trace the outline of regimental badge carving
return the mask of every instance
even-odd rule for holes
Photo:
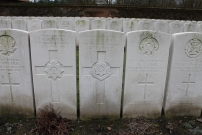
[[[158,50],[159,46],[158,42],[157,41],[157,40],[152,37],[147,37],[143,39],[140,43],[139,48],[142,53],[146,55],[151,55],[156,51]]]
[[[193,25],[189,25],[188,27],[188,31],[191,32],[193,31],[194,27]]]
[[[77,26],[84,27],[84,26],[86,23],[86,21],[84,20],[77,20],[76,22]]]
[[[179,25],[177,24],[176,23],[173,27],[175,32],[178,32],[179,30]]]
[[[17,48],[15,47],[16,41],[10,36],[6,35],[2,35],[1,37],[0,35],[0,51],[3,56],[10,56],[14,54]]]
[[[93,65],[91,73],[93,77],[94,77],[102,81],[103,80],[110,76],[111,74],[111,68],[109,64],[107,63],[99,63],[97,62]]]
[[[62,64],[54,60],[52,60],[46,64],[44,72],[45,72],[48,78],[52,78],[54,80],[58,79],[56,78],[61,78],[62,77],[62,73],[65,71],[61,68],[62,66]]]
[[[33,29],[36,29],[37,27],[37,22],[35,21],[33,21],[31,25]]]
[[[201,54],[202,50],[202,42],[198,39],[194,38],[194,39],[189,40],[185,47],[185,52],[187,56],[191,58],[195,58],[199,56]]]
[[[48,20],[46,23],[46,24],[48,28],[52,28],[53,24],[53,21],[52,20]]]
[[[148,23],[144,23],[144,26],[143,24],[144,29],[149,29],[149,24]]]
[[[115,29],[117,26],[117,22],[115,21],[114,20],[111,24],[111,28]]]

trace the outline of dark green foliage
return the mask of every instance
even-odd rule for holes
[[[60,4],[66,4],[89,5],[98,5],[102,4],[107,5],[111,5],[115,6],[122,5],[142,7],[165,7],[182,8],[202,8],[202,1],[200,0],[39,0],[35,0],[35,3],[43,3]],[[16,1],[18,0],[14,0],[12,1]]]

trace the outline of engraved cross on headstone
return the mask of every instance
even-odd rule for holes
[[[194,81],[190,81],[191,74],[189,74],[188,77],[188,81],[186,81],[182,82],[182,83],[187,85],[186,90],[186,95],[184,96],[187,96],[189,88],[190,83],[191,84],[195,84],[195,82]]]
[[[96,78],[96,82],[94,87],[96,94],[96,103],[99,104],[104,104],[105,98],[105,80],[110,76],[118,76],[120,68],[118,67],[110,67],[110,66],[106,61],[106,52],[104,51],[98,51],[97,54],[97,62],[91,67],[82,67],[83,76],[94,76],[92,77]]]
[[[144,85],[144,99],[146,99],[146,95],[147,85],[154,85],[154,82],[148,82],[148,74],[146,74],[146,77],[144,82],[138,82],[138,85]]]
[[[9,86],[10,90],[11,98],[12,103],[14,103],[13,92],[13,86],[19,86],[20,84],[21,83],[13,82],[11,77],[11,73],[8,73],[8,81],[4,82],[1,82],[1,85],[4,86]]]
[[[71,66],[62,66],[57,60],[57,50],[49,50],[49,62],[45,65],[47,66],[35,66],[35,69],[36,75],[45,75],[49,78],[50,82],[52,98],[52,102],[55,103],[60,102],[60,97],[59,86],[59,82],[58,78],[61,78],[63,76],[71,76],[74,74],[67,74],[67,71],[71,69],[71,71],[73,71],[73,67]]]

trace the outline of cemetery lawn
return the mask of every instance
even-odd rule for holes
[[[62,135],[62,133],[72,135],[171,135],[169,134],[176,135],[202,135],[202,118],[184,117],[180,117],[171,119],[167,119],[164,117],[159,118],[154,120],[141,117],[134,119],[130,118],[118,119],[109,119],[105,118],[101,119],[94,119],[82,121],[78,120],[74,121],[63,119],[55,118],[53,114],[48,121],[44,119],[40,118],[36,119],[37,118],[19,118],[21,117],[15,118],[0,118],[0,135],[39,135],[46,134],[50,131],[52,135],[58,135],[56,134]],[[48,129],[46,123],[44,123],[43,130],[39,131],[38,129],[40,128],[39,121],[49,123],[50,127],[49,131],[44,129]],[[68,125],[66,130],[60,125]],[[63,131],[59,131],[60,128]]]

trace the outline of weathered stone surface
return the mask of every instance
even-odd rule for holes
[[[202,86],[202,54],[201,56],[202,50],[202,34],[200,33],[180,33],[178,34],[174,34],[173,37],[172,50],[171,54],[170,67],[168,79],[166,98],[165,107],[164,106],[165,112],[165,116],[167,117],[178,116],[200,116],[201,114],[202,102],[202,94],[201,90]]]
[[[42,20],[42,29],[48,29],[53,28],[57,28],[57,21],[54,19],[46,19]]]
[[[27,29],[28,31],[32,31],[41,29],[41,20],[37,19],[29,19],[31,20],[27,20]]]
[[[106,29],[106,20],[104,19],[94,19],[96,20],[92,20],[91,23],[91,29]]]
[[[172,34],[183,32],[184,30],[183,24],[179,21],[176,21],[169,23],[169,33]]]
[[[169,23],[166,21],[157,21],[154,23],[155,31],[156,31],[168,33],[169,29]]]
[[[142,20],[140,21],[139,22],[139,30],[154,30],[154,22],[150,20],[151,21],[145,20],[146,21]]]
[[[80,118],[83,119],[95,117],[119,117],[120,115],[121,96],[122,88],[122,77],[123,67],[124,47],[126,40],[124,33],[120,32],[105,30],[93,30],[89,31],[81,32],[79,36],[79,40],[80,44],[79,49],[79,67],[80,85],[79,83],[80,89]]]
[[[15,30],[0,30],[0,92],[0,115],[21,115],[34,117],[33,95],[31,69],[30,57],[29,44],[29,36],[28,32],[21,31]]]
[[[78,39],[79,36],[79,32],[87,30],[91,29],[90,28],[90,24],[89,20],[78,18],[75,17],[75,24],[76,38],[76,46],[79,46],[79,37]]]
[[[107,21],[107,29],[110,30],[120,31],[121,33],[122,29],[122,20],[116,19],[110,19],[108,20]]]
[[[13,29],[17,29],[26,31],[27,29],[27,25],[26,20],[22,19],[16,19],[12,20],[12,27]]]
[[[127,33],[126,32],[134,31],[138,30],[139,22],[134,20],[129,20],[131,21],[123,21],[123,32]]]
[[[131,32],[127,33],[127,44],[125,76],[124,101],[123,99],[123,117],[134,117],[143,116],[147,117],[154,118],[161,116],[161,112],[163,105],[166,78],[168,61],[170,44],[171,42],[171,35],[164,33],[160,32],[148,31],[139,31],[137,32]]]
[[[190,23],[185,23],[184,26],[184,32],[197,32],[198,31],[198,27],[199,25],[195,22],[188,22]]]
[[[73,30],[75,30],[74,21],[70,19],[60,19],[62,20],[58,21],[58,25],[60,29]]]
[[[11,20],[9,19],[1,19],[0,22],[0,29],[4,29],[8,28],[11,29]]]
[[[75,32],[71,31],[63,30],[58,30],[51,29],[47,30],[41,30],[35,31],[30,33],[30,37],[32,62],[34,88],[36,108],[36,112],[38,113],[40,109],[44,108],[46,105],[53,104],[53,109],[57,110],[61,110],[60,115],[65,118],[76,119],[77,115],[76,84],[76,61],[75,54],[76,50],[75,41]]]

